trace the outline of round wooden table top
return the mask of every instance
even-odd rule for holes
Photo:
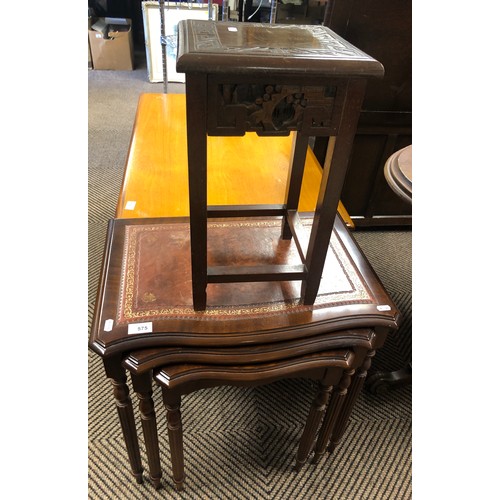
[[[384,167],[384,174],[387,181],[392,190],[399,196],[406,201],[410,203],[412,202],[412,144],[406,147],[393,153],[388,159]]]

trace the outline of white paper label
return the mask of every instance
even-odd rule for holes
[[[377,310],[380,311],[390,311],[391,309],[392,308],[388,305],[379,305],[378,307],[377,305]]]
[[[236,32],[239,30],[235,27],[228,27],[228,29],[227,27],[228,31],[232,32]]]
[[[113,325],[114,323],[113,319],[107,319],[105,322],[104,327],[104,331],[108,332],[112,330],[113,329]]]
[[[144,322],[146,323],[142,323],[130,324],[128,326],[128,334],[135,334],[150,333],[153,331],[152,322]]]
[[[136,201],[128,201],[125,206],[125,210],[133,210],[135,209]]]

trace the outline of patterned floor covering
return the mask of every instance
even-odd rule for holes
[[[184,397],[182,405],[185,449],[186,491],[180,494],[175,492],[170,481],[170,462],[165,419],[159,391],[155,390],[154,397],[158,420],[164,489],[155,491],[146,473],[144,485],[137,485],[131,476],[109,381],[105,378],[101,360],[89,351],[88,371],[88,497],[92,499],[158,499],[162,498],[223,499],[392,499],[403,500],[411,498],[411,466],[412,398],[411,385],[379,395],[363,390],[355,406],[341,447],[316,465],[306,464],[298,474],[292,470],[299,438],[316,385],[308,380],[288,380],[253,389],[226,387],[202,390]],[[89,209],[88,213],[89,247],[88,285],[89,299],[89,327],[91,321],[105,236],[107,220],[113,216],[118,196],[138,98],[140,92],[162,92],[162,84],[149,84],[144,60],[139,59],[138,68],[131,72],[109,71],[89,71]],[[404,316],[401,328],[376,355],[372,370],[394,370],[402,367],[411,356],[411,231],[355,231],[355,237]],[[147,464],[144,447],[141,447],[143,463]],[[170,91],[180,91],[174,86]]]

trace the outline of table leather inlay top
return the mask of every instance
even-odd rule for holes
[[[373,299],[334,231],[331,240],[318,297],[314,305],[305,307],[299,303],[301,281],[209,284],[207,288],[207,310],[195,313],[192,305],[189,230],[188,223],[173,223],[169,224],[129,225],[125,231],[125,255],[123,260],[117,324],[123,324],[131,321],[175,317],[189,317],[199,320],[204,320],[258,316],[282,313],[292,309],[295,313],[300,310],[309,311],[320,308],[338,305],[372,303]],[[257,219],[249,221],[233,220],[226,222],[210,222],[208,226],[208,265],[240,265],[277,264],[300,265],[301,260],[293,240],[289,241],[280,239],[281,220],[276,219],[266,220]],[[304,232],[308,236],[312,219],[303,222]]]

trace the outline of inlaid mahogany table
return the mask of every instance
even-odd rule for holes
[[[126,381],[126,366],[132,374],[134,363],[146,373],[145,364],[136,360],[149,355],[149,373],[145,379],[151,380],[151,370],[167,363],[196,362],[225,364],[220,359],[225,354],[219,349],[256,348],[251,359],[254,363],[276,360],[268,352],[279,351],[277,343],[290,342],[294,356],[329,350],[365,348],[369,357],[382,346],[388,333],[397,328],[399,312],[342,221],[338,216],[331,236],[320,291],[314,306],[300,304],[300,283],[290,282],[213,284],[208,289],[207,310],[194,312],[191,290],[190,241],[189,220],[184,218],[114,219],[110,221],[89,346],[102,357],[106,373],[113,385],[116,403],[133,473],[140,482],[143,473],[132,406]],[[232,218],[209,223],[208,228],[211,235],[208,254],[210,261],[224,264],[236,258],[250,265],[257,260],[286,265],[296,263],[301,258],[292,240],[280,240],[281,221],[279,217],[264,217],[247,222]],[[154,410],[148,403],[148,390],[135,385],[141,404],[141,418],[155,427]],[[301,214],[301,222],[307,238],[314,219]],[[173,349],[185,351],[190,357],[168,358]],[[354,380],[365,377],[363,362],[361,358]],[[349,391],[347,398],[354,403],[360,387],[353,383],[354,391]],[[152,478],[159,483],[159,473],[153,457]],[[228,361],[239,360],[242,364],[249,361],[242,353],[239,358],[233,354]],[[279,361],[288,358],[281,349]],[[144,434],[154,437],[154,429]],[[218,359],[210,359],[215,350]],[[277,245],[270,245],[266,242],[275,241]]]
[[[326,255],[363,98],[367,79],[384,75],[383,65],[323,26],[242,23],[184,20],[179,23],[177,71],[186,74],[187,129],[192,280],[194,310],[205,310],[207,284],[216,283],[299,280],[302,284],[300,299],[302,304],[312,305],[317,296]],[[251,131],[260,136],[281,136],[296,131],[284,203],[279,205],[207,206],[207,136],[240,136]],[[255,217],[259,216],[281,216],[283,223],[280,239],[288,240],[293,238],[298,246],[301,259],[296,265],[283,267],[263,262],[251,266],[207,265],[207,219],[225,217]],[[309,242],[299,243],[297,209],[309,136],[335,137],[335,144],[330,162],[325,164]]]

